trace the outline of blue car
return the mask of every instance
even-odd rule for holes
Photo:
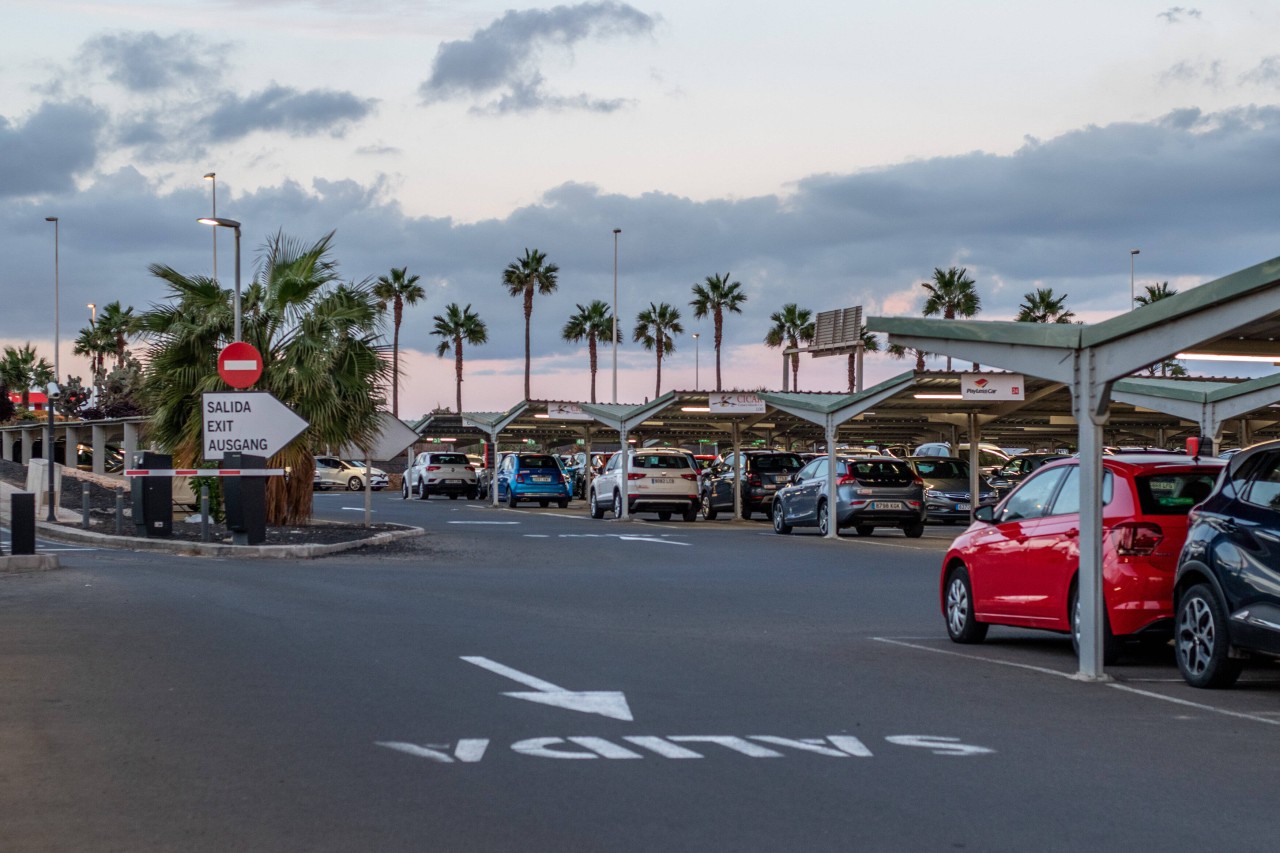
[[[527,452],[506,453],[498,469],[496,479],[499,500],[505,500],[510,507],[516,507],[520,501],[537,501],[540,506],[545,507],[554,500],[560,508],[566,508],[572,495],[572,485],[555,456],[543,453]]]

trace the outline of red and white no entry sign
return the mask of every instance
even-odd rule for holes
[[[255,347],[245,342],[233,342],[225,347],[220,353],[218,359],[218,371],[221,378],[230,386],[237,389],[245,389],[257,382],[263,372],[263,361],[261,355]]]

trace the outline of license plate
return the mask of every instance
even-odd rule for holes
[[[654,477],[650,479],[650,483],[654,485],[674,485],[674,478],[662,478]]]
[[[874,501],[871,508],[875,510],[899,510],[903,509],[902,503],[897,501]]]
[[[771,483],[769,484],[764,484],[763,488],[767,491],[772,491],[777,489],[777,485]]]
[[[451,484],[460,484],[464,482],[463,480],[459,479],[450,479],[445,482],[447,482]]]
[[[549,476],[533,476],[532,479],[534,482],[543,483],[548,483],[552,481],[552,478]]]
[[[971,507],[969,503],[958,503],[954,506],[956,511],[970,511]]]

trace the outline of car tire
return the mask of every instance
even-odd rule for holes
[[[970,578],[964,565],[957,565],[948,572],[944,588],[944,617],[948,634],[952,641],[961,644],[972,644],[981,643],[987,635],[989,625],[977,621],[974,614],[974,600]]]
[[[410,491],[410,487],[407,479],[402,481],[402,500],[409,500],[411,496]]]
[[[544,508],[548,507],[550,501],[544,500],[540,500],[536,503],[538,503],[539,507]]]
[[[459,494],[455,493],[450,493],[449,495],[449,499],[452,500],[456,500],[460,497]]]
[[[1070,593],[1068,607],[1070,630],[1073,651],[1078,658],[1080,652],[1080,627],[1081,615],[1077,584],[1073,584]],[[1102,656],[1102,660],[1104,667],[1114,665],[1120,657],[1120,646],[1112,632],[1106,608],[1104,601],[1103,615],[1104,621],[1104,632]]]
[[[361,477],[357,476],[352,476],[347,483],[347,489],[350,491],[359,491],[363,489],[363,482]]]
[[[682,519],[686,522],[696,522],[698,515],[698,508],[692,505],[682,513]]]
[[[754,511],[748,501],[744,498],[741,505],[740,517],[744,520],[750,520]]]
[[[823,501],[818,504],[817,511],[817,519],[819,532],[823,537],[827,536],[830,528],[830,522],[827,502]]]
[[[703,497],[701,504],[702,514],[705,520],[712,521],[716,519],[719,511],[712,506],[711,493],[707,492]]]
[[[476,500],[480,498],[480,493],[478,488],[474,488],[469,492],[468,497],[469,500]]]
[[[612,511],[615,519],[622,518],[622,500],[620,492],[615,492],[613,495]]]
[[[513,489],[509,489],[507,500],[507,504],[509,508],[517,508],[519,501]]]
[[[906,538],[920,538],[924,531],[924,522],[914,522],[903,526],[903,532]]]
[[[874,525],[860,524],[855,526],[855,532],[860,536],[868,536],[872,535],[875,529]]]
[[[556,502],[559,509],[566,509],[569,505],[569,499],[562,499]]]
[[[1207,584],[1197,584],[1183,594],[1176,609],[1175,642],[1175,654],[1179,670],[1188,684],[1198,688],[1226,688],[1235,683],[1242,671],[1242,661],[1229,657],[1230,641],[1225,612],[1214,590]]]
[[[659,511],[658,516],[659,520],[664,522],[666,521],[670,521],[672,516],[672,511]]]
[[[421,478],[418,482],[418,488],[417,492],[419,500],[429,500],[429,495],[424,482]]]
[[[785,522],[785,511],[782,502],[775,499],[772,509],[771,515],[774,531],[778,534],[791,534],[793,527]]]
[[[589,514],[592,519],[603,519],[605,511],[598,501],[594,488],[591,492],[589,500]]]

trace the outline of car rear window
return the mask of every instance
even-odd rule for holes
[[[528,468],[558,468],[556,461],[553,457],[546,455],[521,455],[519,458],[521,467]]]
[[[691,469],[692,464],[688,458],[682,455],[671,454],[667,455],[651,454],[637,454],[634,458],[633,463],[634,467],[641,468],[686,469]]]
[[[747,456],[751,469],[756,472],[767,473],[798,471],[804,465],[799,457],[792,454],[777,454],[774,455]]]
[[[469,464],[468,460],[465,454],[455,453],[441,453],[430,456],[430,463],[438,465],[465,465]]]
[[[915,466],[921,477],[926,477],[938,479],[968,479],[968,467],[959,461],[951,460],[938,460],[936,461],[917,461]]]
[[[1217,477],[1217,470],[1206,472],[1167,473],[1135,478],[1140,505],[1144,513],[1150,515],[1186,515],[1192,507],[1204,500],[1212,490]]]
[[[891,485],[898,486],[910,484],[914,479],[914,475],[910,468],[904,463],[888,461],[858,461],[848,463],[855,477],[860,481],[870,484]]]

